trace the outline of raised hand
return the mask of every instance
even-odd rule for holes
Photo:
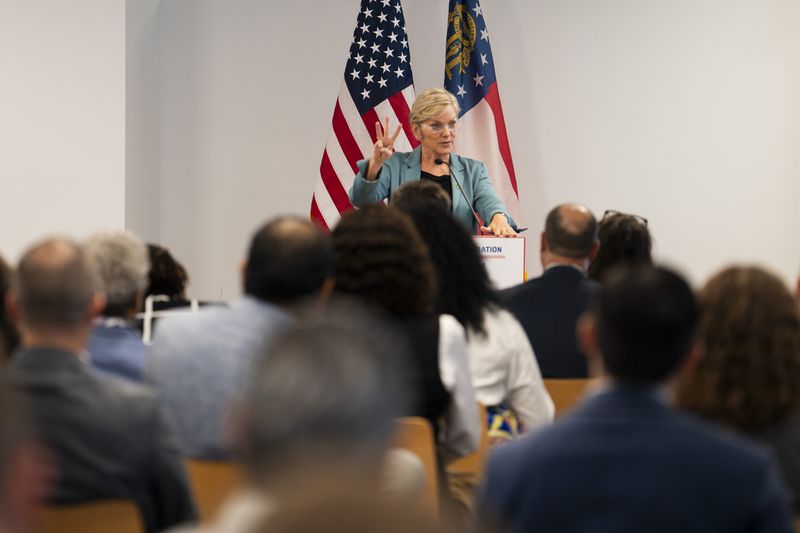
[[[366,178],[369,182],[375,180],[383,163],[391,157],[393,153],[394,144],[402,128],[399,124],[393,134],[389,135],[389,118],[385,117],[385,126],[382,126],[380,122],[375,122],[375,128],[377,140],[374,146],[372,155],[369,161]]]

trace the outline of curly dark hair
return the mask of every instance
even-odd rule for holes
[[[704,346],[704,353],[693,372],[679,383],[676,391],[678,404],[685,409],[743,431],[760,429],[782,421],[800,409],[800,350],[800,316],[796,302],[779,278],[758,267],[730,267],[713,276],[699,294],[701,305],[700,338]]]
[[[600,245],[597,255],[591,263],[587,273],[589,278],[602,282],[607,273],[615,266],[619,264],[624,264],[628,266],[645,265],[652,265],[651,251],[652,247],[652,240],[649,230],[639,217],[625,214],[615,214],[604,218],[599,222],[597,235]]]
[[[0,305],[0,362],[9,358],[16,349],[19,343],[19,336],[16,328],[7,313],[5,305]],[[7,293],[10,288],[12,272],[10,268],[1,256],[0,258],[0,303],[4,302]]]
[[[169,250],[161,246],[154,244],[147,244],[150,262],[150,269],[148,273],[149,285],[144,296],[155,295],[165,295],[171,298],[185,298],[185,290],[189,280],[188,275],[185,269],[171,254]]]
[[[436,312],[453,315],[467,330],[481,335],[485,334],[483,316],[487,307],[499,305],[499,298],[490,281],[476,244],[466,230],[448,211],[430,203],[408,203],[399,208],[410,216],[423,239],[427,245],[437,272],[439,287],[439,296],[436,302]]]
[[[332,233],[335,255],[335,278],[337,291],[359,297],[366,302],[380,307],[397,317],[409,317],[427,314],[433,312],[436,289],[434,268],[425,245],[408,216],[394,209],[378,204],[347,212],[335,227]]]

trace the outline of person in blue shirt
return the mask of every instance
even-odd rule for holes
[[[149,268],[148,252],[145,244],[130,232],[98,233],[89,239],[85,246],[88,261],[99,285],[98,289],[105,297],[105,306],[100,317],[95,322],[87,346],[92,366],[101,372],[137,382],[143,381],[143,373],[147,351],[146,345],[142,342],[140,333],[133,325],[133,318],[140,306]]]

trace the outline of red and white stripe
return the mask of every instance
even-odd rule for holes
[[[519,204],[517,183],[501,104],[496,82],[489,87],[488,95],[459,119],[459,129],[455,144],[455,152],[463,156],[478,160],[485,164],[498,196],[505,204],[510,214],[519,224]]]
[[[404,126],[395,143],[395,151],[409,151],[418,144],[412,133],[408,118],[415,96],[413,84],[378,104],[363,115],[359,114],[345,83],[343,83],[338,96],[332,120],[332,130],[324,151],[320,168],[320,177],[315,186],[311,208],[311,218],[324,228],[331,230],[343,213],[352,207],[348,198],[348,193],[357,170],[356,164],[359,160],[369,158],[377,139],[375,133],[375,123],[379,121],[384,124],[385,117],[389,117],[390,129],[394,129],[398,123]]]

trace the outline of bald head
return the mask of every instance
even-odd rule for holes
[[[24,254],[15,273],[13,291],[22,324],[30,328],[43,328],[63,330],[67,331],[82,327],[85,323],[95,293],[94,278],[81,248],[71,240],[54,238],[46,240],[35,245]]]
[[[555,255],[573,259],[584,259],[589,257],[597,236],[597,222],[594,216],[587,207],[579,204],[562,204],[551,210],[546,219],[545,232],[550,252]]]
[[[269,221],[256,232],[251,241],[245,272],[244,287],[246,293],[265,301],[282,304],[316,293],[333,274],[333,249],[329,236],[321,231],[308,220],[293,216],[282,216]]]

